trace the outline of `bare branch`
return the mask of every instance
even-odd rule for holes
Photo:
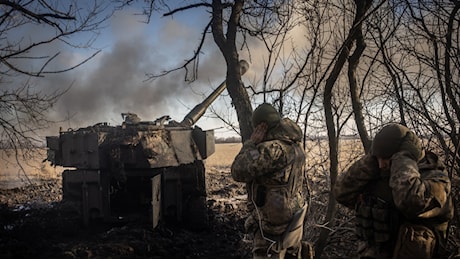
[[[183,69],[186,71],[184,80],[192,82],[197,79],[198,76],[195,69],[193,72],[191,78],[189,78],[188,71],[188,65],[189,65],[193,62],[197,61],[200,53],[201,53],[202,48],[205,41],[207,32],[211,26],[211,22],[209,22],[204,29],[202,36],[198,45],[198,46],[194,52],[193,56],[185,61],[184,64],[179,67],[174,68],[169,70],[167,70],[159,74],[154,74],[150,73],[146,74],[147,78],[147,80],[153,80],[159,77],[165,76],[166,75],[172,72],[177,71]],[[197,63],[194,63],[193,67],[196,69],[198,65]]]

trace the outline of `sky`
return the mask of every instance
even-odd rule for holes
[[[50,110],[50,119],[59,122],[43,133],[43,135],[57,135],[59,129],[87,127],[102,122],[117,125],[122,123],[121,113],[128,112],[136,113],[142,120],[151,121],[166,115],[177,121],[181,121],[186,114],[225,79],[226,69],[224,58],[209,34],[200,54],[197,80],[190,84],[184,81],[185,71],[180,70],[154,80],[147,80],[146,73],[158,74],[166,70],[180,67],[187,59],[191,58],[199,43],[205,26],[210,20],[209,10],[202,8],[177,13],[171,17],[163,17],[161,13],[154,13],[149,24],[144,23],[145,17],[137,15],[141,9],[134,6],[117,12],[108,20],[90,49],[75,49],[58,42],[34,49],[36,55],[45,55],[61,54],[49,65],[50,69],[68,68],[84,60],[96,51],[101,51],[94,58],[76,69],[68,72],[48,75],[44,78],[20,79],[32,86],[32,90],[43,93],[51,93],[57,90],[69,89]],[[250,64],[250,68],[242,78],[245,85],[260,90],[265,64],[269,59],[262,43],[248,40],[248,47],[252,55],[248,55],[245,48],[240,50],[240,59],[246,59]],[[296,26],[286,43],[295,45],[283,46],[279,65],[275,70],[277,76],[282,75],[283,70],[296,62],[290,52],[292,48],[300,53],[308,51],[309,41],[304,27]],[[195,124],[206,130],[214,129],[217,137],[233,136],[237,134],[231,130],[220,120],[214,118],[209,108],[206,114]],[[221,115],[237,126],[237,118],[226,90],[211,106]],[[20,34],[7,36],[8,40],[15,38],[34,39],[44,38],[51,33],[44,26],[27,28]],[[335,48],[340,39],[330,39],[327,33],[320,38],[327,47]],[[326,22],[326,28],[343,29],[341,24],[333,21]],[[92,1],[56,0],[56,4],[71,1],[82,5]],[[281,77],[272,76],[268,85],[279,84]],[[24,67],[31,66],[33,61],[25,59],[17,63],[23,63]],[[184,0],[165,1],[169,4],[188,2]],[[253,108],[262,102],[251,100]],[[14,84],[4,83],[0,87],[7,88]],[[84,38],[71,38],[75,40],[84,42]],[[19,88],[23,82],[14,82]],[[288,64],[284,68],[282,62]],[[109,2],[104,0],[96,1]]]
[[[172,16],[163,16],[162,12],[153,14],[149,23],[145,23],[146,17],[138,15],[141,11],[143,1],[135,1],[136,5],[117,11],[107,20],[90,48],[71,48],[62,43],[57,42],[34,49],[35,55],[51,56],[59,52],[59,56],[48,65],[48,69],[59,69],[72,67],[99,51],[97,55],[81,66],[68,72],[47,75],[39,78],[24,79],[36,92],[48,93],[68,89],[49,112],[49,119],[59,122],[42,132],[42,136],[57,135],[60,128],[64,129],[85,127],[104,122],[113,125],[119,125],[123,122],[121,114],[127,112],[136,113],[143,121],[152,121],[166,115],[177,121],[181,121],[192,108],[199,103],[225,80],[227,68],[222,54],[209,32],[199,56],[198,78],[191,83],[185,81],[185,70],[181,69],[153,80],[148,79],[147,74],[160,74],[166,70],[174,69],[182,66],[184,62],[192,57],[200,41],[205,27],[210,19],[210,10],[202,7],[177,13]],[[215,101],[196,125],[205,130],[214,129],[216,137],[229,137],[239,135],[221,120],[217,119],[213,111],[238,128],[238,121],[228,92],[224,91]],[[265,65],[268,59],[265,45],[259,41],[255,41],[248,38],[245,47],[239,50],[240,59],[248,60],[250,68],[242,78],[244,84],[260,92]],[[42,26],[35,26],[27,29],[21,34],[8,36],[14,38],[39,39],[54,34]],[[306,46],[303,28],[294,28],[292,37],[289,41],[301,48]],[[79,35],[66,40],[77,43],[85,43],[88,39],[88,34]],[[259,96],[251,104],[254,108],[263,102]],[[186,3],[186,1],[166,1],[169,5]],[[23,60],[25,66],[32,66],[33,60]],[[59,4],[75,0],[58,0]],[[85,6],[86,1],[74,2]],[[276,85],[280,79],[274,79]],[[16,84],[21,87],[22,82]]]
[[[69,72],[48,75],[43,78],[32,78],[31,83],[36,90],[53,92],[58,89],[70,88],[58,101],[50,112],[51,119],[59,122],[55,127],[44,133],[46,135],[56,135],[60,126],[64,129],[84,127],[105,121],[111,125],[118,125],[122,123],[121,113],[126,112],[136,113],[142,120],[151,121],[168,114],[175,121],[181,121],[188,111],[201,101],[225,79],[226,69],[224,58],[210,36],[200,54],[198,79],[190,84],[185,82],[185,71],[181,70],[153,80],[148,80],[146,73],[156,74],[182,65],[185,60],[190,58],[199,42],[204,26],[209,21],[209,13],[203,9],[192,12],[179,13],[172,17],[163,17],[155,12],[149,25],[143,22],[144,17],[134,15],[139,9],[128,8],[117,12],[107,21],[107,25],[92,45],[93,49],[71,49],[59,44],[49,45],[39,51],[51,53],[60,51],[59,59],[50,68],[69,67],[87,58],[97,49],[101,52],[82,66]],[[221,120],[209,118],[213,116],[209,109],[207,113],[195,124],[206,130],[214,128],[217,137],[233,136],[237,134],[226,128]],[[236,123],[228,95],[226,91],[213,103],[213,108],[223,114],[232,114],[232,119]],[[28,34],[38,36],[43,34],[35,29]]]

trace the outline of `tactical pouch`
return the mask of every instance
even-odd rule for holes
[[[269,186],[267,187],[265,203],[261,209],[266,218],[265,219],[270,221],[271,225],[282,225],[290,222],[292,214],[294,213],[289,202],[289,193],[286,186],[282,185],[278,185],[276,186]]]
[[[397,241],[395,248],[394,254],[393,258],[432,258],[434,254],[436,239],[434,232],[429,228],[425,226],[414,224],[408,223],[404,223],[400,228]]]
[[[356,209],[357,216],[357,220],[356,224],[357,226],[357,235],[362,238],[367,239],[365,240],[370,239],[373,235],[373,224],[372,213],[372,209],[369,205],[362,204]]]
[[[390,219],[391,209],[388,204],[383,200],[379,198],[374,196],[366,195],[361,202],[357,205],[356,209],[357,223],[357,233],[358,237],[368,241],[372,241],[377,243],[381,243],[386,242],[390,240]]]
[[[386,205],[376,205],[376,207],[372,209],[373,222],[374,234],[374,238],[375,242],[380,243],[382,243],[390,240],[390,235],[389,214],[390,214],[389,210]]]

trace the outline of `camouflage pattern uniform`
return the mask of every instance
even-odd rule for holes
[[[344,173],[339,176],[333,190],[336,200],[343,205],[356,210],[357,232],[358,237],[362,240],[358,246],[358,252],[362,258],[423,258],[444,257],[448,223],[453,217],[453,205],[451,197],[451,183],[444,166],[433,152],[423,152],[420,140],[406,127],[396,124],[391,124],[381,130],[382,135],[377,134],[373,142],[372,153],[364,156],[356,162]],[[377,156],[390,158],[391,162],[390,167],[387,171],[380,169]]]
[[[247,183],[248,199],[248,207],[251,212],[245,223],[246,233],[254,235],[254,258],[284,258],[285,256],[300,257],[302,231],[303,233],[303,219],[305,215],[306,205],[302,191],[304,176],[305,153],[300,144],[302,134],[300,128],[291,120],[286,118],[281,120],[278,124],[268,130],[263,141],[257,144],[250,140],[246,141],[232,164],[231,171],[233,178],[237,181]],[[293,223],[292,219],[297,212],[298,222],[296,237],[282,241],[283,235],[289,232],[289,225]]]

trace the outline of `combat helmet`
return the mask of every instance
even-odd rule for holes
[[[399,151],[401,145],[406,135],[410,131],[407,127],[400,124],[394,123],[390,123],[382,128],[375,136],[372,142],[372,146],[371,151],[373,156],[378,156],[384,158],[390,158],[394,154]]]
[[[264,103],[260,105],[254,110],[252,117],[252,122],[254,127],[261,123],[261,122],[265,122],[268,124],[269,128],[272,128],[276,126],[280,122],[281,118],[277,110],[271,105],[267,103]]]

